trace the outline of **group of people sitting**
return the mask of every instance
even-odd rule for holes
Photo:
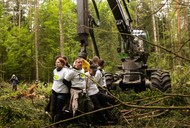
[[[73,66],[70,66],[67,62],[67,58],[62,56],[59,56],[55,58],[55,67],[56,67],[53,72],[54,77],[53,78],[52,93],[51,93],[49,101],[44,111],[51,112],[52,122],[54,123],[66,118],[67,117],[63,117],[63,111],[65,110],[69,111],[70,114],[71,112],[71,116],[75,116],[83,112],[88,109],[86,105],[83,105],[83,110],[79,108],[81,101],[80,103],[81,97],[89,98],[91,102],[93,105],[93,110],[95,110],[115,104],[115,99],[110,95],[109,95],[105,92],[106,84],[105,76],[104,75],[105,73],[103,69],[104,67],[104,60],[100,59],[96,56],[93,58],[92,63],[88,63],[85,59],[79,57],[75,59]],[[109,112],[107,111],[99,111],[93,115],[96,122],[96,123],[101,124],[107,124],[110,117]]]

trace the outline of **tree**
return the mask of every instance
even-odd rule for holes
[[[59,0],[59,23],[60,37],[60,52],[63,57],[64,54],[64,40],[63,31],[62,18],[62,0]]]
[[[39,73],[38,62],[39,64],[38,57],[38,49],[39,51],[38,44],[39,46],[38,42],[39,40],[38,39],[39,37],[38,32],[39,28],[38,24],[38,20],[39,16],[38,18],[39,8],[39,4],[38,0],[36,0],[36,4],[35,9],[36,10],[35,13],[35,51],[36,55],[35,53],[36,63],[36,79],[38,82],[39,78]]]

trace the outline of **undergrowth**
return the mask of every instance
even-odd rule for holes
[[[136,93],[131,90],[124,92],[122,92],[118,86],[116,90],[112,90],[112,94],[122,101],[122,105],[113,109],[111,113],[118,118],[118,124],[109,126],[109,128],[121,128],[125,127],[134,128],[148,128],[152,127],[159,128],[169,128],[174,127],[179,128],[186,127],[190,127],[190,108],[189,110],[190,102],[190,88],[186,84],[179,86],[172,86],[172,92],[165,94],[159,91],[152,91],[148,90],[140,93]],[[42,86],[34,89],[34,95],[27,95],[30,85],[24,84],[20,84],[16,92],[11,91],[11,86],[7,83],[0,83],[0,127],[4,128],[40,128],[49,126],[51,124],[49,116],[46,115],[44,111],[45,106],[47,103],[49,95],[51,91],[51,84],[46,88]],[[66,128],[81,127],[76,124],[71,123]],[[169,107],[176,107],[188,107],[183,109],[173,109]],[[145,108],[148,107],[154,107],[156,106],[159,108]],[[136,108],[136,106],[140,106],[143,108]],[[91,128],[96,127],[92,125]],[[128,106],[132,104],[134,106]],[[161,108],[163,107],[167,107],[169,108]]]

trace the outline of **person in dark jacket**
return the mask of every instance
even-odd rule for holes
[[[13,91],[17,91],[17,86],[19,82],[19,81],[16,75],[14,74],[13,74],[9,81],[11,82],[12,88]]]

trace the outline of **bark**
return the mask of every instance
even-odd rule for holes
[[[38,18],[39,8],[39,4],[38,0],[36,0],[35,15],[35,51],[36,65],[36,81],[40,80],[39,79],[39,74],[38,59]]]
[[[35,75],[33,71],[35,69],[34,66],[33,61],[34,63],[33,56],[35,56],[31,53],[34,53],[34,49],[32,43],[31,45],[31,49],[30,47],[31,52],[30,61],[31,69],[30,67],[31,72],[31,75],[29,75],[29,81],[30,83],[32,78],[33,80],[35,77]],[[29,23],[30,28],[29,28],[31,33],[32,31],[33,33],[32,20],[32,0],[29,0],[29,20],[30,18]]]
[[[157,45],[158,45],[157,42],[157,37],[156,26],[156,22],[154,12],[154,2],[155,1],[151,0],[151,5],[152,9],[151,7],[152,13],[152,18],[153,28],[154,40],[154,44]],[[158,48],[156,47],[155,46],[155,51],[158,52]]]
[[[62,18],[62,0],[59,0],[59,23],[60,37],[60,52],[63,57],[64,54],[64,38],[63,31]]]
[[[180,8],[180,0],[177,0],[177,24],[178,28],[177,26],[178,30],[177,34],[178,36],[177,35],[178,39],[178,45],[176,45],[181,47],[182,43],[181,42],[181,26],[180,13],[181,9]],[[180,60],[180,65],[184,64],[183,63],[183,61],[181,58]],[[180,56],[182,56],[182,50],[180,50]]]
[[[19,0],[19,5],[18,3],[19,8],[18,21],[18,26],[20,30],[21,18],[21,0]]]

